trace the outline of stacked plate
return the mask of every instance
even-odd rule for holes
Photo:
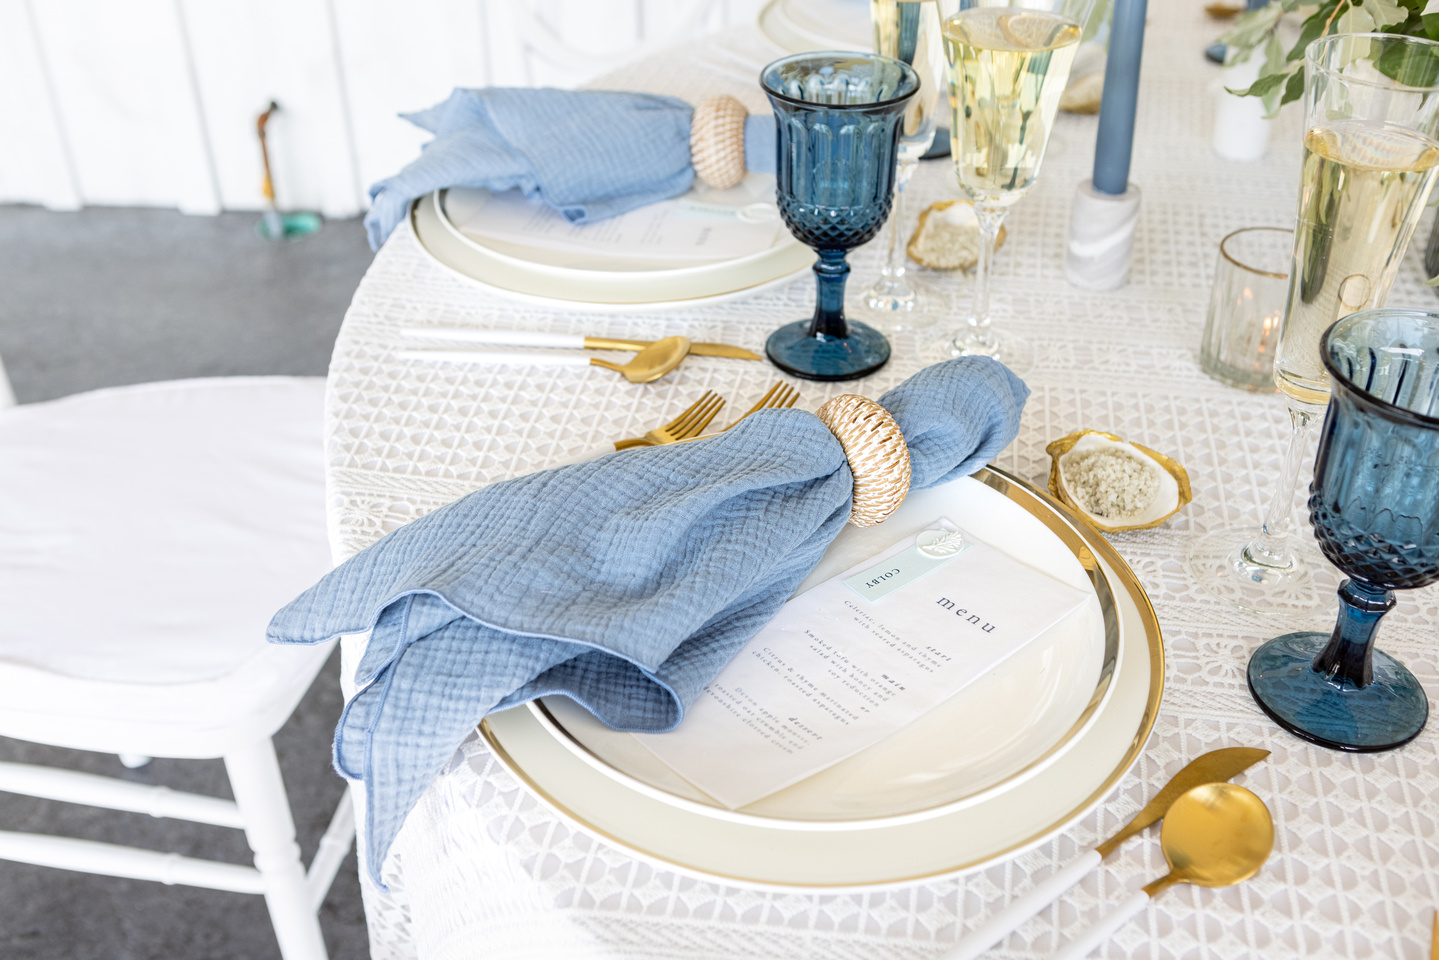
[[[773,205],[774,177],[751,173],[742,185],[730,191],[714,191],[701,186],[686,195],[646,207],[621,219],[579,227],[567,224],[538,201],[523,201],[515,195],[493,196],[483,189],[451,188],[422,197],[412,208],[412,225],[423,248],[441,264],[507,297],[548,305],[583,306],[588,311],[630,313],[706,305],[751,296],[788,281],[814,263],[814,252],[794,239],[783,226]],[[677,257],[658,231],[667,223],[673,235],[689,225],[689,236],[702,240],[707,226],[715,235],[728,228],[731,236],[710,256],[698,251]],[[507,234],[495,229],[500,221],[514,225]]]
[[[1106,796],[1136,759],[1154,722],[1164,681],[1162,641],[1152,609],[1134,574],[1106,541],[1055,500],[1001,471],[986,469],[971,477],[911,495],[893,517],[877,528],[846,527],[800,590],[815,585],[943,517],[1011,556],[1089,594],[1091,600],[995,669],[901,731],[819,774],[736,811],[727,809],[680,778],[630,735],[607,729],[566,698],[551,698],[490,716],[480,730],[500,760],[555,810],[592,834],[646,859],[713,879],[762,887],[869,888],[964,872],[1016,855],[1070,825]]]
[[[766,37],[779,46],[793,53],[832,50],[871,50],[874,43],[869,5],[865,0],[771,0],[759,14],[759,27]]]

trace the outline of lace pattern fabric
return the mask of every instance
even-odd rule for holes
[[[1189,758],[1222,745],[1257,745],[1274,753],[1243,780],[1269,803],[1278,829],[1274,856],[1256,879],[1229,890],[1176,887],[1095,954],[1137,960],[1200,956],[1236,960],[1426,956],[1430,918],[1439,901],[1439,725],[1402,750],[1378,755],[1337,754],[1293,739],[1265,718],[1247,694],[1244,670],[1250,651],[1274,633],[1329,624],[1269,624],[1205,597],[1183,570],[1189,542],[1217,527],[1258,523],[1282,453],[1288,422],[1280,397],[1243,393],[1206,378],[1196,359],[1218,242],[1239,226],[1292,224],[1298,183],[1300,119],[1292,110],[1279,117],[1265,162],[1233,165],[1214,158],[1208,142],[1217,69],[1203,62],[1201,47],[1218,30],[1194,4],[1152,6],[1132,175],[1144,192],[1129,285],[1095,294],[1069,287],[1063,273],[1071,198],[1092,164],[1095,118],[1060,115],[1040,182],[1008,217],[1009,240],[995,262],[995,320],[1035,343],[1037,362],[1020,437],[995,463],[1043,487],[1048,471],[1045,443],[1082,427],[1108,431],[1169,454],[1190,470],[1195,501],[1161,528],[1110,536],[1157,606],[1169,656],[1166,697],[1148,747],[1112,796],[1064,835],[1010,861],[958,878],[864,894],[810,894],[737,889],[658,868],[588,837],[534,799],[473,739],[465,744],[408,821],[385,868],[390,894],[365,886],[373,956],[382,960],[472,958],[909,958],[940,955],[967,927],[1119,827]],[[404,225],[381,251],[345,318],[329,377],[330,528],[338,557],[349,556],[393,528],[482,485],[563,462],[603,440],[642,434],[713,388],[741,412],[777,378],[769,365],[697,357],[657,384],[637,388],[608,372],[449,365],[394,359],[405,325],[473,325],[650,339],[675,334],[760,348],[771,329],[812,312],[813,281],[807,276],[750,300],[652,315],[602,315],[504,300],[432,261]],[[757,71],[778,50],[748,27],[631,66],[605,79],[607,88],[662,91],[692,101],[724,91],[762,111]],[[990,952],[995,958],[1045,958],[1139,884],[1166,872],[1155,830],[1129,843],[1072,892]],[[1439,588],[1400,594],[1378,640],[1434,691],[1439,680],[1433,624],[1439,623]],[[859,384],[797,383],[808,410],[846,391],[876,397],[920,367],[916,340],[900,336],[890,366]],[[947,162],[923,163],[911,185],[911,211],[958,194]],[[1432,307],[1415,243],[1389,301]],[[854,253],[852,283],[877,273],[882,251],[866,248]],[[935,277],[953,296],[956,325],[971,289],[961,277]]]

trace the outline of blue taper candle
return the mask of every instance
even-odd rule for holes
[[[1092,183],[1097,192],[1115,196],[1125,194],[1128,185],[1134,130],[1147,0],[1114,0],[1105,78],[1100,111]]]

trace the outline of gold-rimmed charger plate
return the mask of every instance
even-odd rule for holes
[[[1114,590],[1121,640],[1111,695],[1070,749],[1034,776],[1002,794],[936,817],[870,829],[835,832],[781,830],[709,817],[649,797],[598,771],[561,744],[525,706],[494,714],[480,725],[481,733],[499,760],[546,804],[588,833],[651,862],[710,879],[765,888],[866,889],[962,873],[1017,855],[1070,825],[1101,801],[1135,762],[1153,726],[1164,687],[1164,655],[1158,622],[1138,579],[1110,545],[1093,530],[1080,531]],[[1071,525],[1079,521],[1062,505],[1017,479],[991,469],[976,476],[994,490],[1047,505],[1047,513]]]
[[[945,517],[972,536],[1088,595],[1088,601],[961,691],[897,732],[817,774],[737,810],[728,809],[682,779],[632,735],[607,728],[582,707],[562,695],[529,704],[537,719],[586,764],[646,795],[707,816],[776,829],[821,830],[868,829],[938,816],[1013,788],[1057,760],[1094,721],[1110,693],[1120,646],[1120,627],[1111,586],[1078,529],[1018,487],[1007,484],[1003,491],[974,478],[911,493],[897,512],[877,528],[846,526],[796,593],[801,593]]]
[[[594,262],[592,269],[565,268],[548,262],[537,252],[526,254],[521,247],[486,243],[463,232],[445,213],[447,190],[439,190],[416,200],[411,209],[411,224],[422,248],[442,265],[509,298],[545,305],[561,304],[588,312],[644,312],[711,305],[754,295],[791,281],[814,263],[815,253],[787,234],[777,235],[773,246],[746,256],[652,270],[647,263],[629,262],[623,270],[615,259]]]

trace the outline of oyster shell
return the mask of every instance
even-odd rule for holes
[[[1062,501],[1080,512],[1098,529],[1106,533],[1151,528],[1159,525],[1193,499],[1187,471],[1174,460],[1142,445],[1129,443],[1114,435],[1085,429],[1071,434],[1049,444],[1046,449],[1052,460],[1048,490]],[[1085,455],[1106,450],[1120,451],[1134,458],[1146,467],[1157,482],[1157,488],[1153,500],[1130,515],[1106,517],[1093,513],[1065,484],[1066,470],[1072,470],[1076,461]]]
[[[980,252],[981,234],[978,219],[969,200],[950,200],[934,203],[921,212],[917,226],[906,246],[907,255],[922,267],[938,270],[966,270],[976,266]],[[996,250],[1003,246],[1007,236],[1006,228],[1001,225],[996,241]]]

